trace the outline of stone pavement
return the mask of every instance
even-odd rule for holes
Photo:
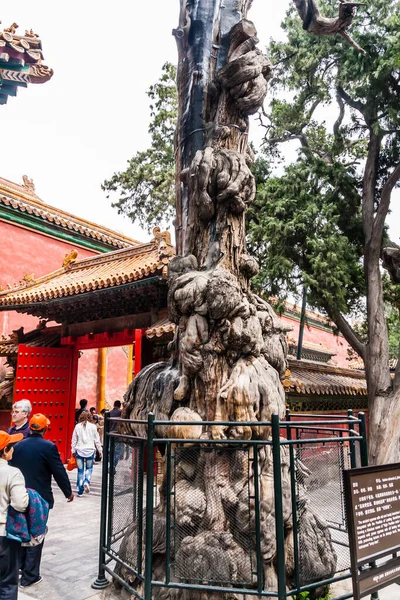
[[[101,473],[101,464],[95,464],[90,495],[86,494],[81,498],[75,497],[73,502],[68,503],[56,484],[52,485],[55,498],[55,506],[50,512],[48,526],[49,530],[44,544],[41,568],[42,582],[23,591],[19,591],[18,600],[25,600],[75,600],[98,600],[102,595],[91,588],[91,583],[96,579],[97,573],[100,513]],[[69,473],[74,493],[76,490],[76,470]]]
[[[86,494],[81,498],[76,497],[72,503],[68,503],[55,483],[53,487],[55,506],[50,512],[49,523],[49,531],[45,541],[41,566],[43,581],[39,584],[18,593],[18,600],[116,600],[110,588],[103,592],[98,592],[91,588],[91,584],[97,577],[100,509],[101,475],[101,464],[95,464],[90,495]],[[395,584],[379,592],[379,600],[400,600],[400,586]],[[338,584],[332,592],[332,598],[351,593],[351,584],[349,580]],[[76,470],[69,474],[75,492]],[[121,600],[120,595],[117,600]]]

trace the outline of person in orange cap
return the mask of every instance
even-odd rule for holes
[[[51,509],[54,504],[54,499],[51,486],[52,475],[69,503],[74,499],[69,478],[60,458],[58,450],[55,444],[43,438],[50,424],[49,420],[45,415],[37,413],[30,419],[29,424],[31,435],[16,445],[11,465],[18,467],[24,475],[27,487],[37,491],[48,504]],[[40,565],[43,546],[43,542],[33,547],[23,547],[21,558],[21,573],[20,587],[23,588],[40,583],[42,579],[40,575]]]
[[[21,543],[6,537],[6,524],[8,508],[11,505],[16,511],[25,511],[29,502],[29,497],[25,485],[24,478],[20,470],[7,464],[12,458],[14,449],[12,444],[21,441],[24,437],[22,433],[11,435],[4,431],[0,431],[0,598],[7,600],[17,600],[18,590],[18,572],[20,560]]]

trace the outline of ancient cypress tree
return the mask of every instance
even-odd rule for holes
[[[271,60],[276,64],[273,85],[275,98],[271,106],[266,145],[273,162],[282,143],[295,140],[298,145],[298,156],[295,162],[286,167],[283,175],[271,177],[259,189],[259,197],[251,209],[250,236],[254,250],[260,258],[261,269],[258,278],[273,295],[284,281],[292,292],[299,279],[307,285],[309,303],[325,312],[364,362],[368,389],[370,463],[381,464],[399,461],[398,431],[400,411],[400,361],[394,376],[390,371],[389,357],[399,357],[399,345],[396,339],[400,293],[400,248],[388,238],[387,221],[391,202],[397,200],[393,190],[400,185],[400,129],[399,106],[400,96],[399,73],[400,49],[398,32],[400,4],[398,0],[371,0],[352,28],[355,48],[362,44],[363,54],[333,38],[314,39],[304,34],[296,22],[297,16],[288,13],[284,25],[289,37],[285,43],[270,43]],[[347,315],[356,313],[357,309],[365,313],[365,327],[355,329]],[[382,265],[388,270],[392,283],[382,276]],[[289,92],[285,99],[277,98],[277,90]],[[328,108],[333,112],[332,123],[325,117]],[[320,5],[329,8],[330,1]],[[387,301],[393,308],[388,312]]]
[[[130,386],[126,396],[126,415],[134,419],[145,419],[151,410],[157,419],[204,421],[235,421],[236,426],[182,427],[160,428],[156,433],[173,437],[247,440],[255,437],[266,439],[270,436],[270,428],[241,425],[246,422],[270,421],[272,414],[284,415],[285,397],[280,379],[286,368],[286,335],[268,303],[252,292],[249,281],[258,271],[258,263],[246,252],[245,231],[245,211],[255,198],[255,182],[250,170],[253,157],[248,141],[249,116],[260,108],[266,95],[272,65],[259,49],[255,26],[246,17],[252,0],[200,0],[196,2],[181,0],[179,24],[174,32],[178,47],[178,69],[177,82],[179,102],[178,125],[175,141],[177,162],[176,211],[177,255],[170,263],[168,308],[170,319],[177,325],[171,361],[145,367]],[[249,520],[243,517],[249,509],[249,490],[254,489],[254,474],[247,461],[226,451],[212,452],[198,448],[188,456],[182,455],[174,484],[176,528],[185,524],[186,537],[176,537],[173,552],[175,568],[187,579],[252,583],[254,577],[245,556],[249,554]],[[261,545],[262,549],[264,589],[277,590],[274,508],[270,446],[263,446],[259,453]],[[303,560],[313,564],[314,571],[322,578],[335,572],[336,560],[327,527],[307,507],[300,516],[307,531]],[[338,19],[324,19],[313,0],[300,0],[295,3],[307,29],[316,34],[343,32],[350,23],[354,9],[354,4],[341,5]],[[287,572],[289,579],[293,571],[293,541],[288,456],[282,451],[282,467]],[[162,496],[154,521],[154,574],[162,579],[165,560],[165,500]],[[197,591],[178,592],[158,588],[153,597],[196,600],[205,596]],[[136,530],[131,530],[121,547],[127,558],[135,543]],[[146,426],[134,425],[135,433],[146,435]],[[208,596],[214,598],[229,598],[223,593]],[[121,575],[129,580],[130,575],[120,568]]]

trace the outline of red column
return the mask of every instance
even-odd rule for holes
[[[134,359],[134,377],[140,372],[142,365],[142,341],[143,329],[135,329],[135,336]]]

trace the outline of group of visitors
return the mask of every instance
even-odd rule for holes
[[[29,400],[21,400],[12,406],[12,425],[7,432],[0,430],[0,600],[17,600],[18,586],[23,589],[41,582],[40,568],[48,511],[55,504],[50,482],[53,477],[69,503],[74,499],[69,478],[61,459],[56,445],[44,438],[51,422],[45,415],[37,413],[30,417],[32,407]],[[77,463],[77,495],[81,498],[85,493],[89,493],[94,462],[96,458],[101,461],[104,426],[104,409],[97,416],[95,408],[87,409],[88,402],[84,399],[80,401],[80,407],[75,414],[76,423],[72,437],[71,452]],[[13,518],[20,519],[21,515],[27,532],[28,542],[15,533],[18,528],[13,527]],[[121,401],[116,401],[110,415],[116,417],[121,417]],[[42,529],[39,533],[34,524],[40,520]],[[116,428],[116,422],[111,422],[111,428]]]
[[[45,415],[38,413],[29,418],[32,408],[29,400],[22,400],[14,404],[12,413],[13,425],[8,432],[0,431],[0,600],[17,600],[18,584],[22,589],[41,582],[40,568],[48,511],[55,504],[50,481],[53,477],[69,503],[74,499],[69,479],[55,444],[43,438],[50,425],[50,421]],[[19,514],[23,515],[22,528],[13,526],[14,521],[11,517],[10,507],[16,511],[18,516],[13,518],[21,525]],[[27,532],[26,537],[20,537],[25,527]],[[42,529],[37,529],[39,521]],[[21,577],[18,582],[20,569]]]

